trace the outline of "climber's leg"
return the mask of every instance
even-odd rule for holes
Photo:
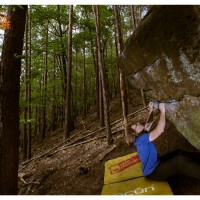
[[[154,171],[153,173],[148,176],[150,178],[156,180],[164,180],[168,178],[177,174],[184,174],[184,175],[199,179],[200,181],[200,164],[198,159],[196,158],[200,158],[200,153],[186,152],[179,150],[177,150],[165,155],[160,158],[160,163]]]

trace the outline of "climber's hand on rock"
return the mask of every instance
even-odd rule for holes
[[[165,112],[165,103],[159,103],[159,109],[161,112]]]
[[[148,108],[151,112],[153,109],[153,102],[150,102],[148,106],[150,108]]]

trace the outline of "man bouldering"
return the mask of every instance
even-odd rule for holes
[[[159,103],[158,108],[160,111],[160,115],[159,120],[157,126],[153,130],[149,131],[147,124],[144,125],[140,123],[132,124],[131,127],[132,131],[129,140],[136,145],[139,157],[142,163],[143,176],[145,176],[155,180],[165,180],[174,175],[181,174],[195,178],[200,180],[200,153],[192,152],[187,152],[180,150],[176,150],[165,155],[161,157],[158,157],[158,153],[153,141],[157,139],[164,131],[166,122],[165,113],[165,103]],[[154,105],[152,101],[149,104],[149,109],[152,110]]]

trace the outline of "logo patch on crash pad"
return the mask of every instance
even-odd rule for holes
[[[139,155],[134,155],[136,156],[133,156],[127,159],[120,162],[109,167],[110,173],[111,174],[113,174],[121,172],[132,166],[133,166],[138,163],[140,162],[140,160],[138,156]]]

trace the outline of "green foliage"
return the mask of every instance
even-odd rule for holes
[[[54,119],[54,122],[63,120],[63,109],[65,104],[64,93],[64,84],[63,51],[65,55],[66,65],[68,61],[67,57],[68,33],[68,20],[69,6],[65,5],[31,5],[31,12],[31,79],[27,79],[25,76],[25,60],[22,60],[21,86],[20,101],[20,120],[21,128],[24,124],[31,123],[34,128],[39,122],[40,124],[41,112],[46,104],[47,127],[50,127]],[[73,104],[75,115],[79,114],[83,111],[84,106],[88,107],[95,104],[96,100],[96,86],[94,60],[96,38],[95,29],[94,17],[91,5],[82,5],[78,6],[74,6],[73,25],[73,42],[72,46],[73,50],[72,61],[72,76]],[[116,59],[115,34],[115,28],[113,24],[113,15],[112,6],[106,5],[102,5],[100,8],[100,24],[103,59],[105,69],[108,80],[109,93],[112,95],[116,89],[119,91],[118,67]],[[32,118],[24,122],[24,108],[28,106],[26,98],[26,84],[31,83],[31,100]],[[129,6],[124,6],[122,12],[122,28],[123,32],[130,31],[130,16],[128,18]],[[84,63],[84,57],[85,55],[86,85],[86,95],[87,93],[86,105],[84,105],[83,84],[84,75],[83,71]],[[24,56],[18,55],[14,57],[29,60],[29,55],[23,55]],[[45,82],[44,78],[47,70],[47,85],[45,87]],[[47,69],[45,67],[45,57],[47,54]],[[47,26],[48,28],[48,41],[46,41],[47,37]],[[5,8],[0,6],[0,10]],[[30,14],[30,9],[28,13]]]

